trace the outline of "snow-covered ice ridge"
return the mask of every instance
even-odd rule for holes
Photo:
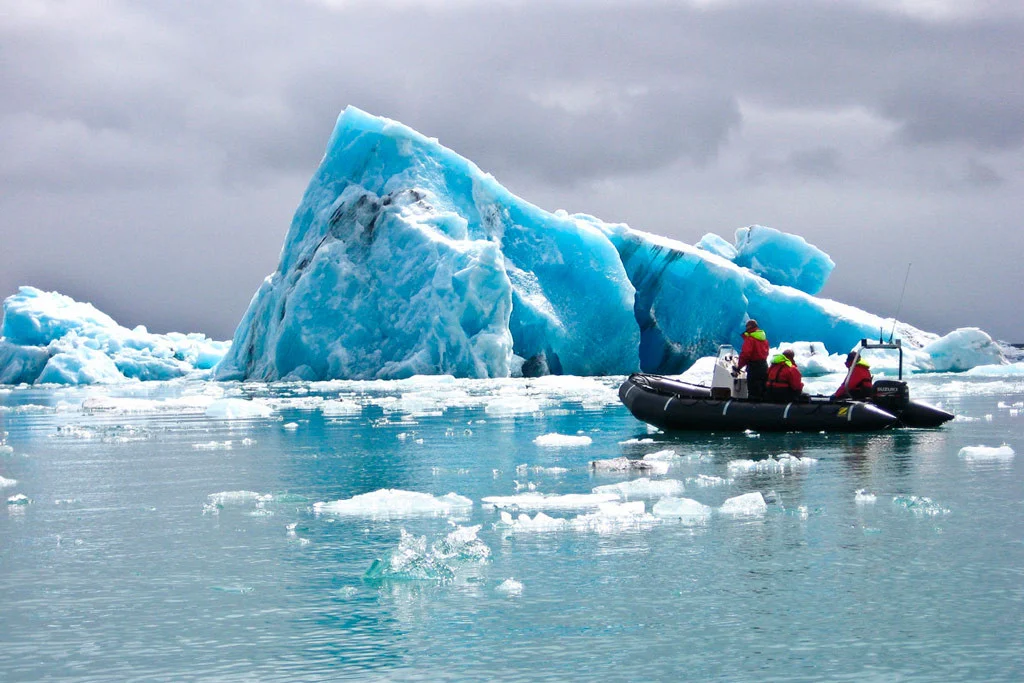
[[[79,384],[112,383],[128,380],[166,380],[194,374],[198,376],[207,375],[227,351],[229,342],[211,340],[201,334],[152,334],[141,325],[131,330],[122,326],[90,304],[76,301],[59,293],[42,291],[33,287],[21,287],[17,294],[7,297],[3,305],[3,324],[0,339],[0,384],[34,383]]]
[[[549,213],[515,196],[472,162],[402,124],[349,107],[340,115],[325,154],[291,223],[277,269],[261,285],[235,332],[233,346],[215,372],[221,379],[396,379],[424,373],[476,378],[547,374],[622,374],[639,371],[678,373],[725,342],[738,344],[744,320],[754,316],[770,334],[816,340],[839,354],[894,322],[836,302],[815,297],[834,266],[828,256],[802,239],[760,225],[739,230],[734,246],[708,235],[696,247],[581,214]],[[922,347],[939,337],[898,323],[895,334],[910,347]]]

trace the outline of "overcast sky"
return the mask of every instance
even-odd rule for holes
[[[698,2],[489,2],[409,0],[234,1],[4,0],[0,27],[0,295],[26,283],[92,302],[124,324],[229,337],[262,279],[273,271],[291,218],[341,109],[350,104],[405,123],[474,161],[518,195],[546,209],[586,213],[692,243],[709,231],[731,238],[737,227],[760,223],[801,235],[830,254],[838,266],[822,294],[886,316],[894,314],[909,262],[912,266],[900,318],[936,333],[976,325],[1007,341],[1024,341],[1024,230],[1024,5],[1018,0],[702,0]]]

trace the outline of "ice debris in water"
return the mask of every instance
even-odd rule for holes
[[[331,514],[385,518],[422,515],[451,515],[469,512],[473,505],[472,500],[452,492],[442,496],[436,496],[425,493],[395,489],[380,489],[375,491],[340,500],[329,502],[318,502],[313,505],[315,514]]]
[[[517,596],[522,594],[524,587],[522,583],[513,578],[509,578],[504,581],[495,588],[497,592],[505,594],[509,596]]]
[[[866,489],[858,489],[855,493],[855,503],[859,505],[870,505],[875,503],[877,499],[876,495],[867,491]]]
[[[21,506],[28,505],[32,501],[24,494],[17,494],[6,499],[9,506]]]
[[[501,511],[499,522],[495,523],[495,528],[515,533],[520,532],[542,532],[568,530],[604,533],[651,527],[660,520],[647,512],[642,501],[623,503],[612,501],[600,504],[596,511],[579,515],[570,519],[550,517],[543,512],[538,512],[532,519],[526,512],[514,517],[509,512]]]
[[[207,417],[219,419],[253,419],[270,417],[274,411],[270,406],[257,400],[250,400],[235,398],[223,398],[212,402],[206,410]]]
[[[753,492],[726,499],[719,510],[721,514],[736,516],[759,516],[765,514],[767,510],[767,505],[764,498],[760,492]]]
[[[643,455],[643,461],[675,461],[680,459],[680,456],[672,449],[663,450]]]
[[[712,513],[712,508],[697,501],[687,498],[665,497],[655,503],[652,509],[653,515],[660,518],[673,519],[691,523],[700,523],[709,519]]]
[[[222,442],[212,441],[192,444],[192,448],[196,450],[230,450],[234,448],[236,444],[246,447],[254,445],[257,443],[255,439],[248,438],[244,438],[236,441],[232,440],[227,440]]]
[[[782,453],[775,457],[770,456],[763,460],[736,460],[728,462],[728,470],[732,473],[746,473],[750,472],[761,473],[783,473],[790,472],[800,469],[806,469],[817,462],[817,459],[806,457],[802,458],[786,453]]]
[[[1006,444],[998,447],[978,446],[968,446],[961,448],[958,455],[968,461],[997,460],[1005,460],[1012,459],[1015,455],[1014,449]]]
[[[549,448],[559,448],[589,446],[592,442],[591,437],[583,435],[564,435],[556,433],[551,433],[536,437],[533,442],[538,446]]]
[[[686,478],[686,484],[697,487],[703,488],[730,485],[734,483],[733,478],[724,478],[712,475],[700,474],[695,477]]]
[[[619,501],[619,494],[567,494],[563,495],[536,493],[528,493],[511,496],[491,496],[482,498],[482,502],[497,508],[513,508],[523,510],[554,510],[581,509],[598,507],[604,503]]]
[[[590,461],[590,467],[594,470],[600,472],[618,472],[633,471],[646,472],[659,475],[667,472],[669,467],[669,463],[665,461],[632,459],[622,456],[616,458]]]
[[[481,525],[469,527],[459,527],[428,547],[426,536],[417,537],[402,529],[398,546],[385,557],[374,560],[363,578],[369,581],[425,581],[447,583],[454,579],[459,568],[468,564],[486,563],[490,555],[490,548],[476,537]]]
[[[6,478],[0,475],[0,488],[9,488],[13,487],[17,485],[17,480],[13,479]]]
[[[297,430],[299,426],[297,422],[291,422],[283,424],[283,429],[291,431]]]
[[[362,410],[362,406],[356,402],[344,399],[338,399],[336,400],[327,400],[320,404],[319,408],[325,417],[336,417],[359,414]]]
[[[615,494],[626,500],[633,498],[657,498],[676,495],[684,491],[683,482],[674,479],[654,480],[646,478],[637,479],[608,485],[597,486],[591,491],[596,494]]]
[[[909,510],[919,516],[936,516],[949,514],[950,510],[938,504],[928,497],[910,496],[897,496],[893,498],[893,503],[898,507]]]

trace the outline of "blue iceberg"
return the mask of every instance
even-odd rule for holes
[[[120,326],[110,317],[88,303],[79,302],[59,293],[42,291],[33,287],[21,287],[18,293],[4,300],[2,335],[0,339],[0,384],[85,384],[122,382],[128,380],[166,380],[193,374],[207,374],[220,361],[229,346],[228,342],[213,341],[200,334],[151,334],[142,326],[131,329]]]
[[[467,377],[554,374],[621,374],[637,371],[678,373],[725,342],[737,344],[744,320],[754,316],[775,337],[818,340],[832,349],[849,349],[859,340],[892,329],[913,348],[935,341],[937,336],[830,300],[814,298],[835,265],[829,257],[801,238],[762,226],[739,229],[735,245],[709,235],[696,247],[581,214],[549,213],[515,196],[470,161],[402,124],[349,107],[340,115],[320,167],[312,178],[287,234],[278,269],[261,285],[237,328],[231,348],[215,371],[220,379],[396,379],[418,374],[448,374]]]
[[[739,229],[734,244],[710,233],[693,246],[586,215],[545,211],[515,196],[470,161],[402,124],[349,107],[340,115],[325,154],[296,211],[275,270],[257,290],[229,345],[198,334],[151,334],[142,326],[129,330],[88,304],[26,286],[4,302],[3,336],[0,340],[0,383],[87,383],[169,379],[186,376],[263,380],[391,379],[440,374],[477,378],[518,376],[627,374],[634,371],[678,374],[725,343],[738,345],[745,320],[756,317],[774,344],[807,339],[838,354],[883,332],[901,338],[916,371],[940,371],[1006,363],[999,346],[981,330],[966,328],[942,337],[817,296],[835,265],[828,255],[801,238],[760,225]],[[839,361],[825,358],[823,372]]]

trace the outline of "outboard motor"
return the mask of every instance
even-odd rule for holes
[[[897,415],[909,406],[910,401],[908,384],[904,381],[881,379],[874,382],[872,389],[872,403],[885,410]]]

